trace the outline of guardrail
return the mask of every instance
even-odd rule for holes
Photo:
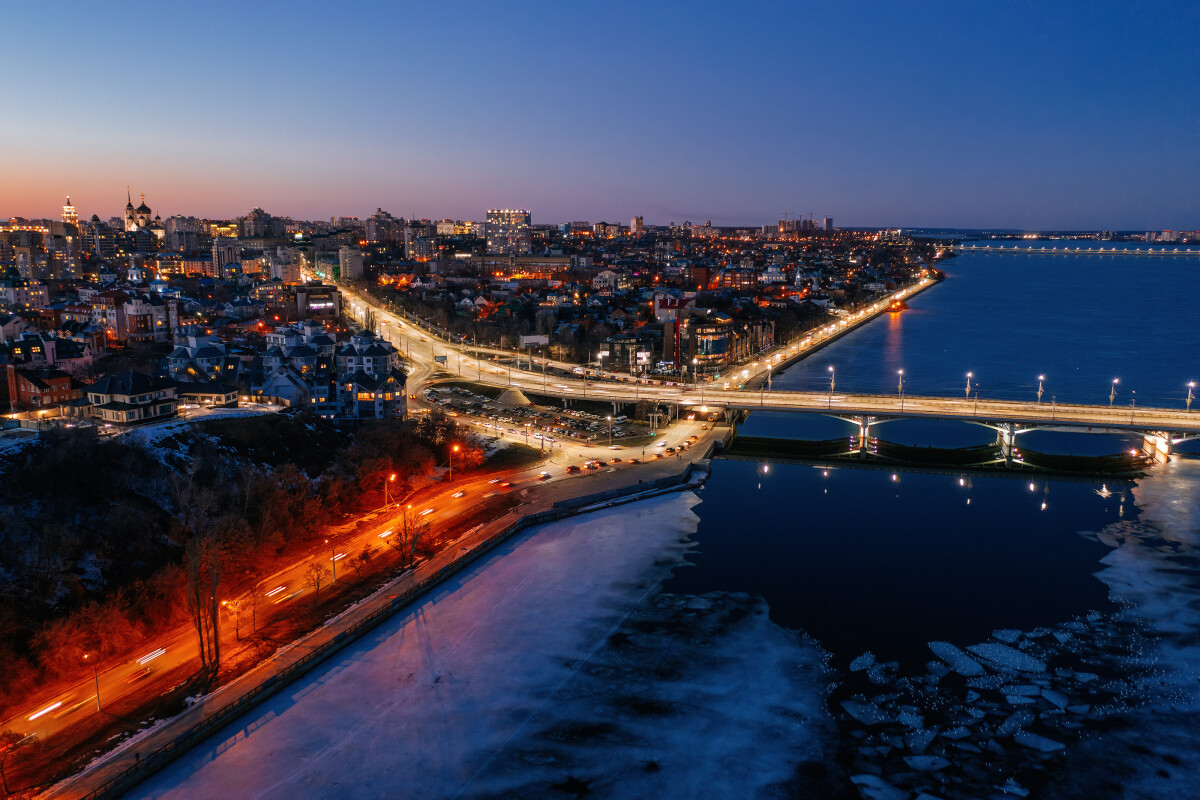
[[[695,463],[677,475],[655,481],[656,486],[638,484],[582,498],[585,502],[561,507],[556,503],[553,509],[520,517],[432,574],[404,590],[390,601],[310,651],[243,694],[228,705],[201,720],[168,742],[110,778],[83,796],[81,800],[104,800],[118,797],[133,786],[160,770],[224,725],[268,699],[313,669],[323,661],[394,615],[429,590],[461,571],[517,533],[531,527],[577,515],[589,504],[631,495],[630,500],[643,499],[642,494],[652,488],[668,491],[688,487]]]

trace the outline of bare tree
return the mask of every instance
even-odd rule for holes
[[[185,548],[186,582],[186,604],[198,637],[199,648],[202,664],[214,670],[219,669],[219,603],[217,599],[217,591],[221,577],[221,565],[219,548],[211,537],[202,535],[193,535],[188,541]]]
[[[240,642],[240,625],[244,618],[251,610],[249,606],[250,598],[253,597],[253,593],[244,597],[228,599],[221,602],[221,606],[232,614],[235,624],[235,639]]]
[[[361,570],[371,564],[374,553],[373,549],[369,544],[365,544],[361,552],[352,559],[351,564],[354,568],[356,572],[356,576],[361,577]]]
[[[401,513],[395,535],[387,540],[389,544],[400,556],[402,566],[409,567],[414,563],[416,552],[428,537],[428,525],[422,517],[409,505]]]
[[[314,602],[319,598],[319,591],[322,585],[326,583],[330,577],[331,570],[318,559],[311,562],[304,573],[305,584],[314,590]]]
[[[243,606],[250,612],[252,627],[252,634],[256,633],[257,629],[256,613],[262,602],[262,594],[257,583],[242,601]]]

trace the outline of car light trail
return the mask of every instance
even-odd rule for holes
[[[47,707],[35,713],[28,718],[29,721],[34,721],[46,714],[51,712],[63,705],[62,701],[58,701]]]
[[[286,587],[286,585],[281,585],[270,591],[266,593],[265,597],[271,597],[283,591]]]
[[[142,657],[137,659],[138,664],[144,665],[150,661],[162,655],[166,652],[166,648],[159,648]]]
[[[395,532],[392,530],[388,530],[378,534],[378,538],[385,538],[393,534]]]

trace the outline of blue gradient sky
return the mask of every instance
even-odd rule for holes
[[[786,212],[830,214],[839,225],[1156,229],[1200,229],[1199,3],[1064,2],[578,3],[118,3],[0,2],[0,67],[6,80],[0,124],[0,216],[56,216],[67,192],[82,214],[117,215],[128,183],[161,214],[241,215],[254,205],[291,217],[365,216],[380,206],[400,216],[479,218],[487,207],[528,207],[535,222],[619,220],[641,213],[649,223],[710,219],[717,224],[762,224]]]

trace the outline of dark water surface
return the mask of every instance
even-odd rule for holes
[[[778,623],[810,631],[842,664],[866,650],[916,667],[929,658],[925,642],[938,638],[967,645],[984,639],[996,628],[1028,629],[1108,606],[1106,586],[1093,576],[1108,549],[1078,534],[1139,515],[1126,482],[1037,479],[1009,477],[814,467],[718,461],[701,495],[696,551],[667,586],[668,592],[747,591],[765,596]],[[1163,258],[967,255],[945,263],[948,280],[912,300],[908,311],[879,318],[775,377],[775,388],[824,390],[834,365],[838,391],[895,392],[898,369],[904,369],[906,392],[951,396],[964,395],[967,371],[985,398],[1034,399],[1039,375],[1046,375],[1044,401],[1107,403],[1113,379],[1118,378],[1116,403],[1135,413],[1138,405],[1183,407],[1187,381],[1200,379],[1200,260]],[[963,447],[995,441],[992,430],[958,422],[901,420],[873,428],[873,435],[901,444]],[[850,425],[835,419],[755,412],[741,430],[746,434],[828,438],[852,434]],[[1017,443],[1040,451],[1095,455],[1120,452],[1141,441],[1126,435],[1032,432]]]
[[[1053,481],[974,475],[953,475],[717,460],[695,510],[701,519],[692,566],[678,569],[666,588],[672,592],[745,591],[764,595],[778,624],[809,631],[842,663],[869,649],[883,660],[898,659],[907,667],[918,667],[930,658],[925,643],[933,639],[970,643],[986,639],[995,628],[1028,628],[1056,623],[1089,610],[1108,610],[1107,587],[1092,575],[1109,548],[1077,534],[1136,514],[1125,483]]]

